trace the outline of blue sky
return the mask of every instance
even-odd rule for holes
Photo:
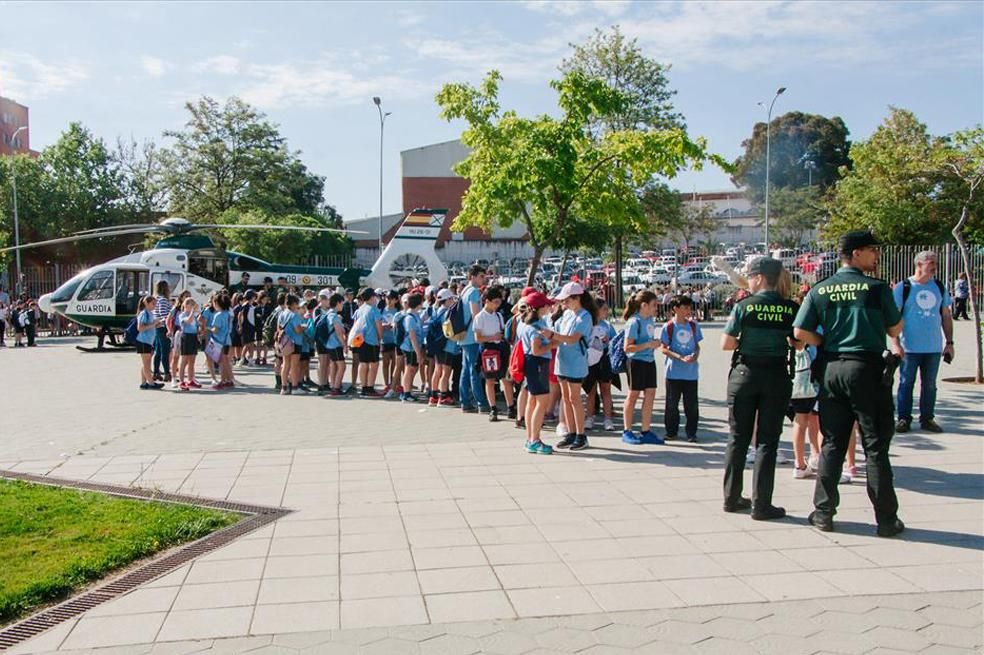
[[[691,134],[706,137],[712,149],[731,159],[764,113],[756,102],[770,99],[777,86],[789,87],[776,106],[776,114],[792,110],[843,117],[855,139],[867,138],[893,105],[911,109],[938,134],[982,123],[984,103],[984,2],[784,2],[650,3],[586,2],[354,3],[0,3],[0,94],[30,105],[32,148],[49,145],[71,120],[79,120],[112,144],[118,135],[149,138],[185,122],[184,101],[206,94],[221,98],[237,94],[266,112],[313,171],[326,176],[326,197],[349,219],[378,213],[378,117],[370,97],[380,95],[388,112],[384,161],[384,213],[400,211],[399,151],[457,137],[463,126],[440,121],[433,96],[445,81],[479,81],[490,67],[503,72],[502,104],[527,114],[555,111],[555,96],[547,85],[572,42],[582,42],[594,29],[618,23],[652,57],[672,65],[670,79]],[[722,172],[681,173],[671,184],[685,191],[727,188],[731,184]]]

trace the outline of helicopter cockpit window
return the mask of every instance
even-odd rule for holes
[[[70,301],[81,284],[84,278],[84,275],[77,275],[59,287],[51,296],[51,302],[56,303],[66,302]]]
[[[79,294],[78,300],[83,301],[106,300],[114,297],[114,275],[113,271],[98,271],[87,280]]]

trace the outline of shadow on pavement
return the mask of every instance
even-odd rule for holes
[[[895,484],[897,488],[933,495],[975,500],[984,500],[984,474],[974,473],[953,473],[929,468],[894,465],[893,469],[895,473]]]

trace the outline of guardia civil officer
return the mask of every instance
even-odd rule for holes
[[[735,351],[729,376],[727,397],[729,409],[730,437],[726,452],[724,483],[724,511],[733,512],[751,508],[754,520],[778,519],[785,516],[785,510],[772,504],[777,449],[785,414],[791,395],[790,354],[796,305],[775,291],[783,270],[781,262],[770,257],[760,257],[750,262],[746,274],[751,295],[736,303],[721,339],[721,349]],[[748,448],[754,431],[757,439],[752,500],[742,496],[743,476]]]
[[[815,511],[809,515],[809,522],[822,531],[831,531],[839,500],[838,484],[853,425],[857,420],[867,460],[867,492],[875,511],[878,536],[891,537],[903,531],[905,525],[897,518],[898,505],[889,458],[889,446],[895,429],[892,390],[894,367],[884,356],[887,336],[896,337],[902,330],[902,318],[886,281],[866,275],[876,271],[880,244],[870,231],[851,231],[841,237],[839,247],[842,266],[835,274],[813,287],[803,302],[794,324],[796,338],[814,345],[823,345],[819,415],[823,442],[814,499]]]

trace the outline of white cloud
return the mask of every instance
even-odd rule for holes
[[[571,16],[579,14],[591,6],[589,3],[578,0],[528,0],[522,4],[526,8],[532,11],[560,16]]]
[[[397,12],[397,23],[402,27],[411,27],[416,26],[424,22],[425,18],[422,14],[406,9]]]
[[[90,76],[87,66],[75,59],[55,61],[46,61],[28,53],[5,50],[0,50],[0,93],[17,100],[25,101],[36,100],[60,93],[86,80]]]
[[[167,70],[172,66],[161,58],[145,55],[140,58],[140,65],[144,72],[151,77],[160,77],[164,75]]]
[[[192,65],[191,70],[196,73],[213,73],[223,75],[235,75],[240,71],[241,63],[240,59],[234,56],[228,55],[218,55],[196,63]]]

